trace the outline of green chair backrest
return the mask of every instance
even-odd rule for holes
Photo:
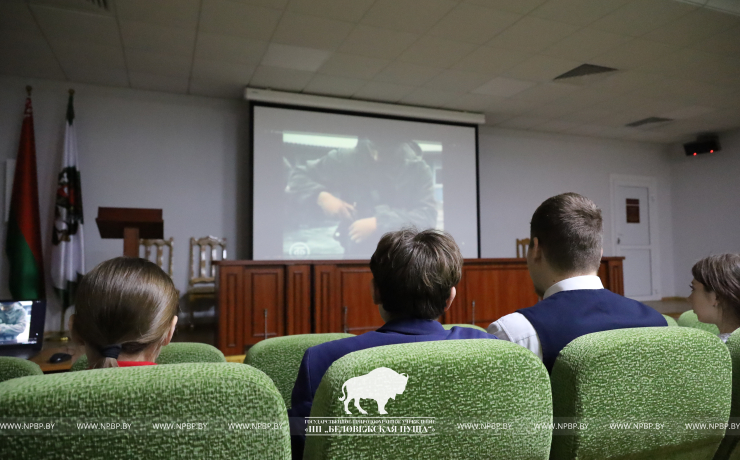
[[[699,321],[696,314],[692,309],[681,314],[677,321],[678,325],[684,327],[688,327],[700,329],[711,333],[715,335],[719,335],[719,330],[716,325],[707,323],[703,323]]]
[[[283,460],[290,457],[290,439],[286,409],[272,381],[263,373],[251,367],[236,363],[193,363],[162,366],[103,369],[19,378],[0,384],[0,422],[54,423],[53,429],[20,430],[4,429],[0,443],[0,459],[133,459],[204,458],[223,459],[246,458]],[[246,429],[248,422],[264,428],[269,423],[269,429]],[[118,424],[90,429],[96,423]],[[228,423],[243,423],[240,430]]]
[[[42,375],[43,373],[37,363],[28,360],[14,357],[0,357],[0,383],[14,378],[36,375]]]
[[[216,348],[208,344],[200,343],[178,342],[172,342],[161,349],[157,360],[157,364],[172,364],[189,363],[208,362],[221,363],[226,362],[225,358],[222,352]],[[70,371],[81,371],[88,369],[88,363],[86,355],[82,355],[73,364]]]
[[[554,433],[551,459],[688,459],[711,459],[724,435],[724,427],[718,426],[729,417],[731,397],[731,361],[727,349],[718,337],[694,328],[670,327],[653,327],[614,330],[589,334],[575,339],[560,352],[551,374],[554,423],[565,422],[584,423],[566,434]],[[716,423],[716,429],[687,429],[687,423]]]
[[[732,360],[732,402],[730,414],[731,421],[736,423],[740,417],[740,329],[738,329],[731,334],[726,343],[728,349]],[[729,459],[727,458],[736,460],[740,459],[740,429],[732,429],[728,428],[726,435],[721,444],[715,456],[716,460]]]
[[[342,333],[327,333],[323,334],[305,334],[271,338],[259,342],[250,348],[243,363],[253,366],[262,371],[272,379],[283,398],[287,408],[291,409],[291,396],[303,356],[308,348],[327,342],[353,336],[352,334]]]
[[[678,324],[676,320],[670,316],[664,314],[663,316],[666,320],[669,327],[678,327]]]
[[[535,355],[523,347],[504,340],[466,339],[381,346],[351,353],[334,362],[321,381],[312,406],[311,417],[342,418],[345,423],[336,424],[339,430],[368,428],[362,422],[378,421],[388,435],[307,436],[304,457],[311,460],[328,459],[362,459],[379,458],[402,459],[425,458],[548,459],[552,430],[532,430],[532,426],[538,423],[549,427],[552,417],[550,382],[545,367]],[[361,407],[370,414],[359,417],[357,406],[361,401],[355,398],[371,398],[377,400],[362,399]],[[389,397],[383,418],[378,407]],[[355,403],[349,405],[350,416],[344,408],[353,398]],[[507,429],[494,423],[513,423]],[[408,422],[414,416],[416,423]],[[331,428],[322,427],[322,433]]]
[[[488,332],[483,328],[476,325],[468,324],[443,324],[444,329],[450,330],[451,328],[456,327],[466,327],[476,329],[484,332]]]

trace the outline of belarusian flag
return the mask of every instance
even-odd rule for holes
[[[41,239],[35,146],[32,109],[29,86],[29,96],[26,100],[19,150],[16,163],[7,230],[6,251],[10,265],[9,286],[13,300],[35,300],[45,298],[44,279]]]
[[[55,204],[55,221],[52,238],[52,280],[55,292],[59,295],[64,310],[75,303],[75,297],[77,285],[84,272],[83,214],[80,175],[77,165],[77,147],[74,123],[73,90],[71,90],[67,109],[63,165],[58,177],[58,185]]]

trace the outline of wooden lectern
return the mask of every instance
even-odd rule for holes
[[[161,209],[129,208],[115,208],[99,207],[96,221],[101,237],[105,239],[124,239],[124,245],[123,255],[127,257],[139,257],[139,238],[152,239],[163,239],[163,222]]]

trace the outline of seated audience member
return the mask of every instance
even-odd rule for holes
[[[0,343],[15,343],[18,336],[24,332],[28,325],[28,316],[25,309],[19,301],[13,303],[0,305]]]
[[[70,329],[74,340],[85,347],[90,369],[147,365],[153,365],[162,347],[169,343],[173,335],[177,321],[178,295],[172,279],[160,268],[148,260],[136,258],[118,257],[101,263],[83,277],[77,289],[75,312],[70,318]]]
[[[377,330],[356,336],[329,342],[309,348],[304,355],[292,394],[292,407],[288,414],[292,417],[309,417],[314,395],[325,373],[334,361],[351,352],[379,346],[415,342],[461,339],[493,339],[497,337],[472,328],[456,327],[446,331],[436,319],[449,308],[456,294],[455,287],[461,279],[463,258],[457,245],[449,234],[432,229],[419,232],[414,229],[403,229],[399,231],[386,233],[380,240],[370,262],[373,279],[371,289],[373,299],[385,324]],[[293,436],[293,458],[302,458],[305,436]]]
[[[575,193],[566,193],[546,199],[534,212],[530,225],[530,244],[527,254],[527,266],[537,294],[543,299],[533,306],[502,317],[488,327],[488,332],[528,348],[539,357],[550,372],[560,351],[575,338],[590,333],[623,328],[658,326],[668,326],[664,317],[652,308],[604,289],[600,279],[597,275],[602,255],[602,218],[600,209],[589,199]]]
[[[692,268],[693,279],[691,283],[691,293],[688,300],[699,321],[718,325],[721,339],[726,342],[732,332],[740,327],[740,254],[724,254],[710,256],[699,261]]]

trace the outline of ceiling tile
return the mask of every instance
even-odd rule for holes
[[[338,20],[347,21],[355,23],[359,22],[368,9],[371,7],[375,0],[354,0],[350,1],[344,0],[291,0],[287,7],[287,11],[292,12],[324,17]]]
[[[546,132],[556,132],[554,133],[564,132],[568,130],[573,129],[583,124],[575,122],[558,120],[553,120],[551,121],[537,125],[536,128],[537,131]]]
[[[214,61],[198,59],[193,61],[193,65],[191,78],[203,81],[211,81],[234,84],[238,84],[242,86],[246,86],[255,71],[255,67],[250,65],[226,63],[221,61]]]
[[[547,1],[548,0],[519,0],[515,1],[505,0],[464,0],[466,3],[514,13],[522,14],[526,14]]]
[[[529,52],[538,52],[550,46],[567,37],[577,31],[579,27],[572,25],[543,19],[534,17],[526,16],[516,23],[498,35],[487,44],[488,46],[511,50],[515,50]]]
[[[397,102],[403,97],[411,92],[416,88],[406,85],[399,85],[390,83],[371,81],[355,94],[353,98],[386,102]]]
[[[547,48],[541,52],[544,55],[560,58],[586,62],[593,57],[606,52],[630,40],[626,36],[609,33],[587,28],[583,28],[570,36]]]
[[[607,117],[613,114],[612,110],[595,108],[578,109],[570,114],[563,115],[558,118],[563,121],[567,121],[579,123],[591,123]]]
[[[28,6],[25,2],[9,2],[0,2],[0,31],[7,33],[16,32],[22,32],[28,35],[37,35],[41,38],[42,34]]]
[[[485,120],[485,125],[491,126],[498,125],[514,117],[513,115],[493,112],[484,112]]]
[[[202,79],[198,78],[192,78],[188,90],[189,94],[201,96],[214,97],[243,100],[244,94],[245,84],[229,83],[217,80]]]
[[[740,26],[736,26],[695,44],[692,47],[705,52],[730,57],[736,57],[740,48]]]
[[[262,66],[275,67],[314,72],[320,68],[331,55],[330,51],[271,43],[268,48],[261,62]]]
[[[367,25],[385,29],[422,34],[426,32],[456,6],[456,2],[449,0],[425,0],[422,5],[416,0],[377,0],[362,18],[361,23]]]
[[[112,47],[93,43],[65,42],[54,42],[54,53],[59,61],[65,66],[88,66],[93,65],[97,67],[117,69],[126,69],[126,62],[124,58],[124,54],[120,47]]]
[[[555,83],[544,83],[516,94],[513,98],[530,101],[541,104],[545,104],[562,98],[573,92],[577,91],[578,88],[570,85]]]
[[[116,0],[115,5],[116,13],[119,20],[124,21],[130,21],[148,23],[160,25],[168,27],[177,27],[195,30],[197,26],[200,9],[200,0],[157,0],[156,2],[151,0]]]
[[[568,133],[586,136],[616,138],[622,138],[633,134],[634,130],[630,128],[620,127],[605,126],[597,124],[586,124],[567,130]]]
[[[704,8],[699,8],[679,18],[678,20],[671,22],[644,35],[641,38],[676,46],[689,46],[695,43],[708,38],[730,28],[740,24],[740,18],[727,14],[714,11]]]
[[[133,72],[129,72],[129,78],[131,83],[131,87],[137,89],[168,92],[179,93],[187,93],[188,87],[188,78],[176,78],[165,76]]]
[[[517,79],[541,82],[550,81],[556,77],[582,64],[580,61],[563,59],[545,56],[536,55],[508,70],[505,75]]]
[[[192,58],[185,58],[177,56],[171,56],[166,54],[132,50],[127,50],[126,55],[126,60],[129,71],[144,74],[156,75],[177,78],[188,78],[190,74],[192,62]]]
[[[444,104],[444,108],[455,110],[477,112],[484,112],[487,108],[504,100],[500,97],[469,93],[469,94],[460,95]]]
[[[367,26],[359,25],[349,35],[339,50],[344,53],[353,54],[368,57],[372,57],[384,59],[394,59],[397,57],[413,43],[418,39],[418,35],[410,33],[385,30]]]
[[[267,48],[267,42],[239,37],[206,33],[202,32],[198,34],[195,53],[195,59],[202,59],[228,62],[239,64],[257,65],[261,60]]]
[[[550,0],[530,13],[531,16],[582,26],[585,26],[615,10],[631,0]]]
[[[461,3],[441,20],[429,31],[430,35],[453,40],[473,43],[481,45],[489,41],[496,35],[510,26],[522,17],[521,15],[465,3]]]
[[[252,5],[267,7],[281,10],[285,8],[289,1],[290,0],[240,0]]]
[[[65,80],[66,77],[55,56],[45,39],[41,35],[27,34],[21,31],[12,31],[0,30],[0,74]]]
[[[69,80],[76,82],[94,84],[106,86],[129,87],[129,82],[127,72],[122,69],[118,69],[88,66],[67,66],[63,65],[64,71]]]
[[[521,100],[507,99],[496,102],[487,108],[486,112],[509,114],[513,115],[522,114],[532,110],[536,105],[534,102]]]
[[[457,70],[445,70],[424,85],[425,87],[442,91],[446,91],[460,93],[466,93],[478,88],[483,84],[490,80],[489,76],[469,72],[465,72]]]
[[[591,24],[592,28],[623,35],[640,36],[677,19],[689,13],[697,8],[696,6],[675,1],[661,0],[634,0]]]
[[[659,114],[660,117],[675,119],[683,119],[692,118],[704,115],[711,112],[715,111],[716,109],[711,107],[697,106],[687,106]]]
[[[551,121],[550,119],[533,117],[524,116],[520,116],[508,120],[497,125],[501,127],[516,129],[530,129],[539,125],[547,123]]]
[[[276,67],[260,66],[256,70],[249,83],[250,86],[279,90],[292,91],[300,91],[305,88],[313,76],[313,72],[299,70],[285,69]]]
[[[667,54],[646,64],[638,67],[637,69],[643,72],[654,73],[668,76],[681,75],[685,76],[684,72],[693,68],[698,68],[700,71],[704,68],[705,64],[722,59],[720,56],[703,52],[695,49],[686,48],[675,52]]]
[[[599,91],[603,91],[614,94],[617,93],[625,93],[651,84],[664,78],[662,75],[646,73],[635,71],[620,71],[608,76],[604,80],[594,83],[591,88]]]
[[[559,119],[564,116],[572,113],[578,110],[571,107],[561,105],[556,101],[556,103],[540,105],[536,107],[532,110],[526,113],[527,116],[531,116],[543,118]]]
[[[477,49],[452,66],[453,69],[484,74],[491,76],[498,75],[531,57],[530,53],[484,46]]]
[[[460,93],[439,90],[427,88],[418,88],[402,98],[399,102],[410,105],[439,108],[450,101],[461,95]]]
[[[277,43],[329,50],[336,50],[354,27],[351,23],[321,17],[286,13],[282,18],[271,40]]]
[[[68,11],[54,8],[32,5],[33,12],[39,23],[46,38],[52,42],[57,41],[74,41],[86,43],[93,42],[100,45],[116,47],[121,47],[118,25],[114,17]]]
[[[367,81],[358,79],[316,74],[304,90],[305,93],[325,95],[340,97],[350,97],[353,95],[367,83]]]
[[[504,77],[496,77],[473,91],[473,93],[501,97],[509,97],[526,90],[536,85],[536,82],[518,80]]]
[[[442,72],[442,69],[431,67],[426,67],[403,62],[393,62],[384,69],[373,78],[376,81],[388,82],[403,85],[420,86],[427,82]]]
[[[612,49],[604,53],[589,59],[589,63],[599,65],[610,67],[622,70],[633,69],[653,62],[679,50],[679,48],[661,43],[635,38]]]
[[[569,94],[568,97],[557,101],[557,105],[566,109],[582,109],[593,106],[595,104],[613,97],[609,92],[596,90],[591,88],[585,88],[581,87]]]
[[[195,44],[195,39],[196,33],[195,29],[190,29],[176,28],[144,23],[127,21],[121,21],[120,24],[123,44],[126,49],[130,49],[151,52],[155,52],[184,57],[192,57]]]
[[[448,68],[476,49],[476,45],[433,37],[424,36],[408,48],[399,58],[400,61],[413,63],[420,65],[443,68]]]
[[[229,0],[203,0],[198,31],[226,35],[231,35],[262,40],[269,40],[274,32],[282,12],[274,9],[240,3]]]
[[[334,53],[319,70],[319,73],[343,77],[369,80],[379,72],[391,62],[390,60],[381,59],[338,53]]]

